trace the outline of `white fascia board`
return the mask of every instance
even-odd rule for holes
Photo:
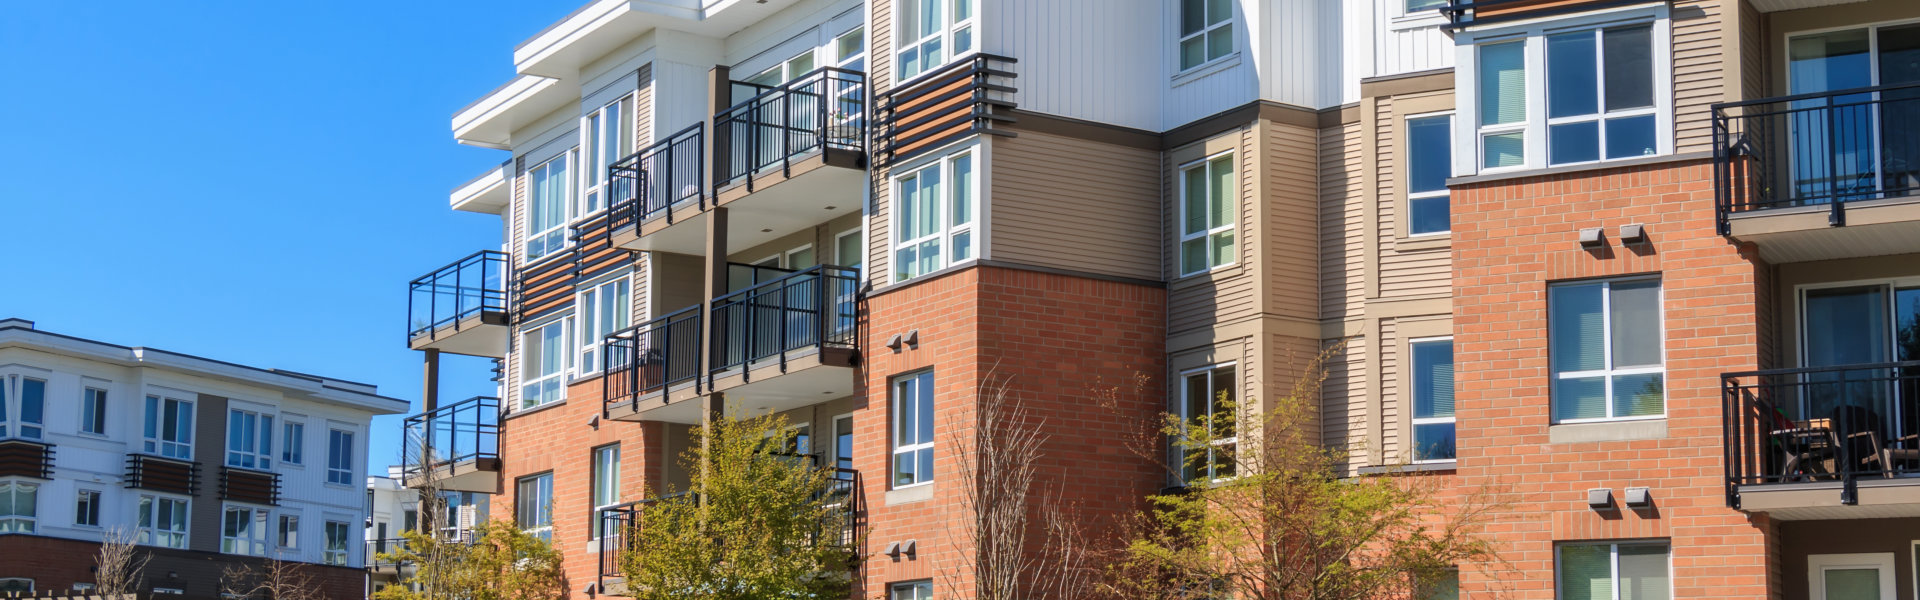
[[[457,142],[468,145],[501,150],[512,149],[511,133],[525,123],[534,120],[571,101],[573,94],[566,92],[559,79],[522,75],[503,85],[454,114],[451,127]]]
[[[672,29],[709,37],[723,38],[795,4],[797,0],[597,0],[577,10],[572,14],[516,46],[514,56],[516,73],[565,79],[576,79],[585,66],[601,59],[650,31],[658,29]]]
[[[450,194],[450,206],[453,210],[498,215],[502,215],[509,204],[508,173],[511,160],[491,168],[457,187]]]

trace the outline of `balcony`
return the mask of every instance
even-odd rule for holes
[[[508,345],[507,254],[484,249],[410,282],[408,342],[411,348],[417,350],[437,350],[450,353],[497,358],[504,357]]]
[[[498,452],[499,418],[499,399],[492,397],[474,397],[427,412],[407,417],[404,422],[402,483],[409,487],[432,487],[440,490],[488,493],[499,493],[501,463]]]
[[[1779,520],[1909,517],[1920,516],[1920,361],[1898,362],[1723,374],[1724,430],[1729,505],[1739,510],[1768,513]]]
[[[826,66],[776,87],[734,81],[735,88],[753,91],[754,95],[714,115],[715,155],[715,205],[737,209],[731,213],[729,243],[735,247],[749,247],[860,209],[860,192],[866,182],[867,90],[864,73]]]
[[[591,241],[603,238],[611,246],[635,250],[659,250],[699,255],[703,253],[704,233],[700,227],[679,228],[670,234],[661,234],[670,224],[697,219],[710,207],[705,185],[705,125],[697,123],[641,151],[621,159],[609,167],[607,196],[610,202],[607,210],[574,226],[573,235],[576,240]]]
[[[410,563],[390,558],[382,558],[380,554],[395,553],[407,548],[410,544],[406,538],[385,538],[383,539],[369,539],[364,541],[365,547],[364,555],[367,569],[375,575],[401,576],[406,574],[412,570]]]
[[[1774,263],[1809,261],[1920,252],[1920,129],[1920,84],[1899,84],[1717,104],[1713,108],[1715,195],[1720,234],[1757,244],[1763,258]]]
[[[853,392],[852,366],[857,362],[857,271],[825,265],[764,280],[774,269],[733,264],[730,277],[745,287],[713,300],[711,324],[703,324],[699,305],[693,306],[612,335],[605,340],[603,390],[608,418],[620,420],[646,420],[693,424],[701,423],[703,404],[693,400],[710,392],[722,392],[745,409],[783,411],[849,395]],[[702,326],[713,339],[710,356],[701,355]]]

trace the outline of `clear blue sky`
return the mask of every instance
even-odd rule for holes
[[[126,345],[149,346],[263,367],[283,368],[379,385],[381,393],[419,404],[421,355],[405,348],[406,282],[462,256],[500,243],[497,217],[450,211],[449,190],[507,157],[504,152],[455,145],[448,127],[451,113],[512,77],[511,49],[585,0],[367,1],[326,0],[293,2],[8,2],[0,15],[0,197],[0,250],[8,284],[0,293],[0,316],[33,319],[46,330]],[[442,399],[494,393],[485,359],[454,357],[443,362]],[[398,459],[400,415],[375,418],[368,460],[374,474]]]

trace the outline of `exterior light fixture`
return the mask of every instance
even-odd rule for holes
[[[1630,507],[1635,508],[1644,508],[1651,507],[1652,501],[1649,487],[1629,487],[1624,490],[1625,494],[1625,504]]]
[[[1613,500],[1610,488],[1595,488],[1587,490],[1587,503],[1589,507],[1595,510],[1610,510],[1613,506]]]
[[[1649,242],[1645,226],[1641,224],[1631,224],[1620,227],[1619,235],[1622,243],[1632,245],[1644,244]]]
[[[1579,244],[1582,249],[1589,250],[1597,249],[1605,245],[1604,234],[1604,228],[1596,227],[1591,228],[1584,228],[1579,231]]]

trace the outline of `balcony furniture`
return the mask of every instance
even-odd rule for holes
[[[1724,452],[1729,507],[1767,513],[1783,520],[1837,518],[1831,493],[1839,494],[1839,507],[1860,505],[1881,507],[1861,510],[1876,511],[1912,502],[1912,488],[1903,488],[1899,480],[1920,474],[1920,360],[1727,373],[1722,376]],[[1895,482],[1864,485],[1861,480],[1890,480]]]
[[[1818,423],[1806,422],[1794,428],[1775,430],[1770,433],[1783,452],[1784,458],[1780,472],[1783,481],[1809,481],[1835,478],[1834,460],[1838,442],[1832,429],[1824,424],[1825,419],[1815,419]]]

